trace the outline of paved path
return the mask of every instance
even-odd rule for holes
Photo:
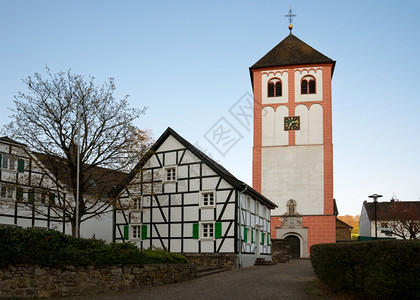
[[[305,294],[305,287],[316,278],[309,260],[303,259],[301,260],[292,260],[287,263],[270,266],[255,266],[238,270],[234,270],[207,276],[201,278],[186,282],[171,284],[165,286],[141,288],[128,292],[109,295],[105,295],[84,297],[70,297],[64,299],[99,299],[103,300],[114,299],[162,299],[166,300],[173,299],[276,299],[312,299],[312,296]]]

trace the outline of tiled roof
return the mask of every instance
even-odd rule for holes
[[[341,220],[337,218],[336,219],[336,228],[353,228],[353,227]]]
[[[412,215],[417,215],[420,220],[420,201],[391,201],[389,202],[378,202],[376,207],[377,219],[379,221],[386,221],[395,220],[401,217],[395,215],[395,213],[409,212],[411,216]],[[366,209],[368,216],[369,220],[372,221],[375,219],[375,204],[371,202],[365,202],[364,205]]]

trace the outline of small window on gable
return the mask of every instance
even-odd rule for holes
[[[316,92],[316,82],[314,77],[310,76],[306,76],[302,78],[301,85],[301,94],[315,94]]]
[[[201,207],[214,207],[215,205],[215,192],[213,191],[204,191],[200,193],[201,201]]]
[[[296,213],[296,201],[292,199],[287,202],[288,211],[288,215],[295,215]]]
[[[136,197],[132,199],[132,210],[141,210],[143,206],[143,203],[141,195],[140,197]]]
[[[170,167],[166,167],[164,168],[163,181],[166,182],[176,181],[176,166],[172,166]]]
[[[278,97],[282,96],[282,85],[281,80],[277,78],[272,78],[268,83],[267,92],[267,96],[270,97]]]

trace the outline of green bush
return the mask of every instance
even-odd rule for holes
[[[57,231],[42,231],[30,228],[26,229],[16,228],[0,228],[0,265],[3,266],[18,264],[34,264],[53,267],[57,266],[76,265],[74,266],[93,265],[128,264],[148,264],[171,263],[189,263],[187,259],[180,255],[159,250],[140,250],[135,245],[127,243],[115,243],[107,244],[102,240],[75,238],[61,233]]]
[[[334,290],[350,290],[356,293],[361,297],[373,299],[383,298],[420,299],[420,240],[387,240],[385,241],[378,241],[343,243],[312,245],[310,252],[311,263],[318,278]]]

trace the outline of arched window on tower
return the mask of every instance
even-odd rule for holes
[[[290,215],[294,215],[298,214],[296,212],[296,201],[292,199],[287,202],[288,213],[286,214]]]
[[[268,82],[267,93],[268,97],[278,97],[282,96],[282,85],[281,80],[277,78],[273,78]]]
[[[301,85],[301,94],[315,94],[316,92],[316,81],[314,77],[310,76],[306,76],[302,78]]]

